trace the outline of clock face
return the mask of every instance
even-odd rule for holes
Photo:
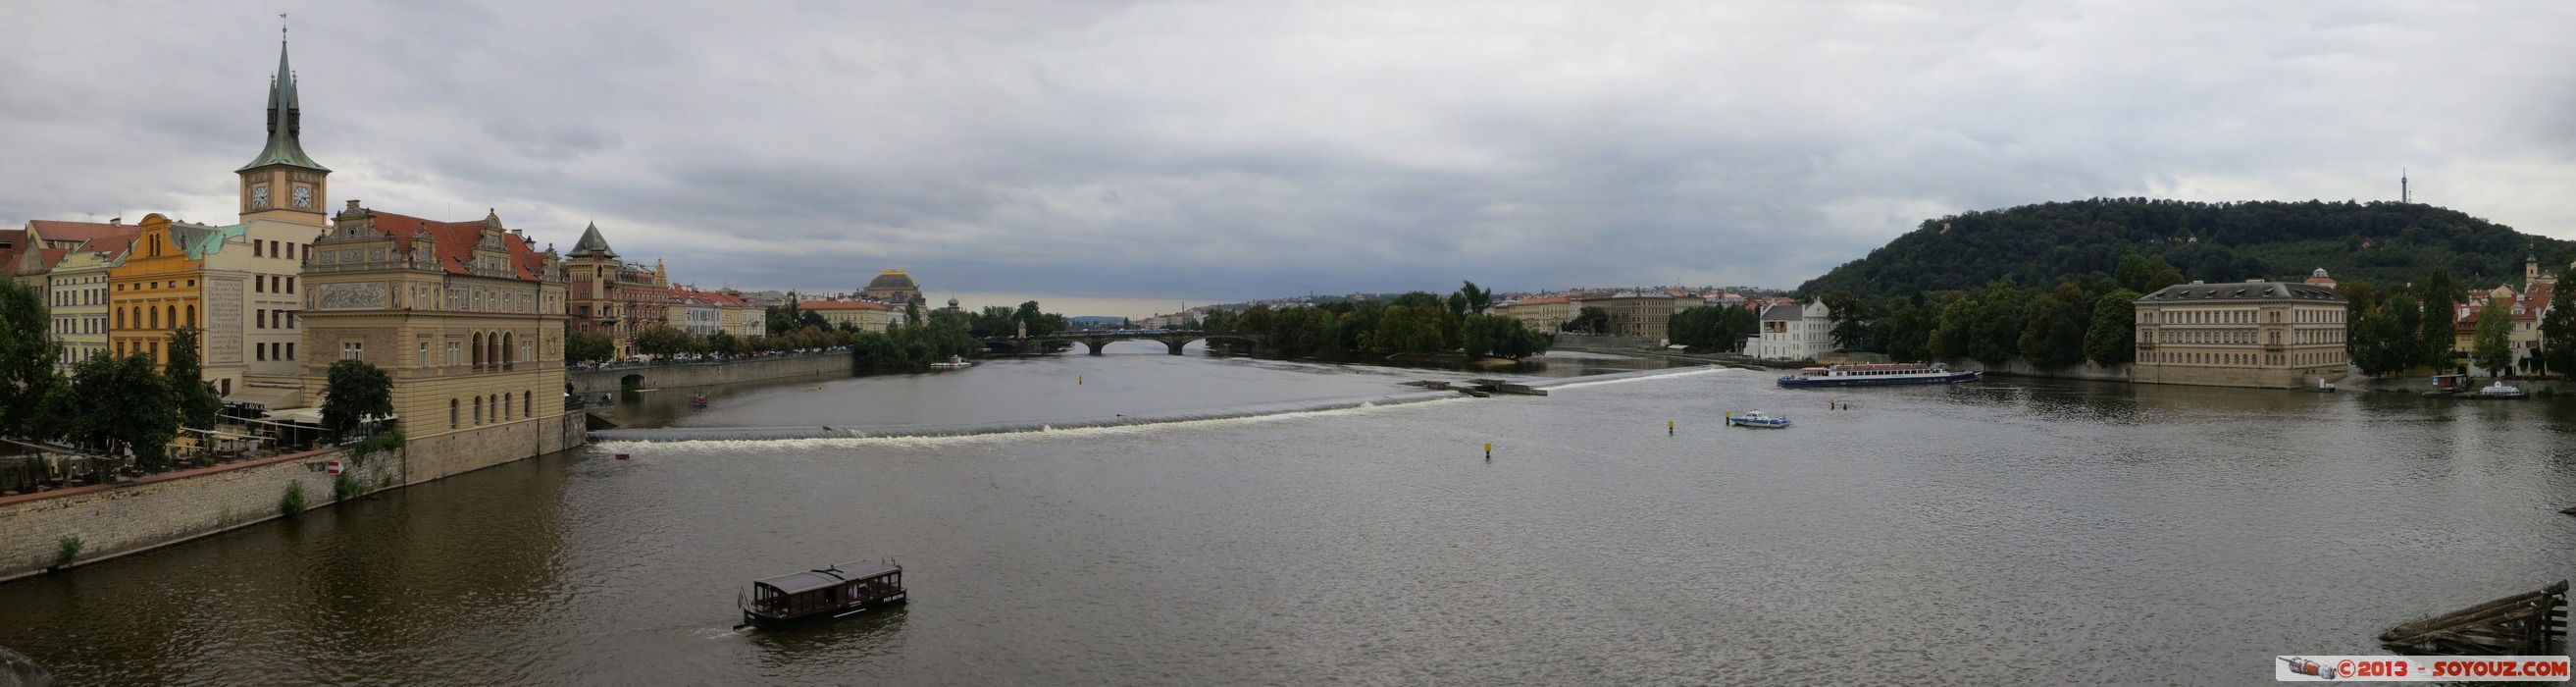
[[[253,187],[251,197],[251,205],[255,208],[264,208],[268,206],[269,202],[268,186],[263,185]]]
[[[298,186],[293,189],[293,196],[294,204],[298,207],[312,207],[312,189],[309,187]]]

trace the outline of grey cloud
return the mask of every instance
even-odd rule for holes
[[[485,207],[559,245],[595,218],[625,254],[666,257],[683,280],[750,287],[850,288],[881,267],[906,267],[946,290],[1135,297],[1447,289],[1463,278],[1508,289],[1693,280],[1790,286],[1940,214],[2033,202],[2173,190],[2198,198],[2349,197],[2381,188],[2400,165],[2436,186],[2480,189],[2464,210],[2536,232],[2576,237],[2576,200],[2569,200],[2572,49],[2553,29],[2576,20],[2576,6],[2542,2],[2463,6],[2176,3],[1952,3],[1923,8],[1887,3],[745,3],[714,12],[680,3],[322,4],[293,8],[310,152],[338,172],[335,195],[418,215]],[[22,7],[0,37],[0,222],[151,209],[213,219],[230,212],[230,169],[256,150],[275,17],[216,6],[128,7]],[[196,52],[96,49],[105,35],[133,45],[194,44]]]

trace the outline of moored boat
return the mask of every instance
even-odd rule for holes
[[[1771,417],[1760,410],[1752,410],[1740,415],[1731,412],[1726,415],[1726,422],[1731,426],[1737,426],[1759,428],[1786,428],[1791,426],[1791,421],[1784,417]]]
[[[962,360],[962,356],[952,355],[949,361],[929,363],[929,367],[933,369],[960,369],[972,366],[974,363]]]
[[[888,561],[858,561],[754,581],[748,597],[738,599],[745,624],[765,629],[775,629],[813,622],[822,622],[855,615],[868,610],[906,603],[909,597],[902,583],[902,568]]]
[[[1943,364],[1902,363],[1898,364],[1868,364],[1802,368],[1798,373],[1779,377],[1778,384],[1783,387],[1877,386],[1885,385],[1948,384],[1978,381],[1981,372],[1949,372]]]

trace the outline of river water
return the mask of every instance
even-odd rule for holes
[[[1683,370],[1556,386],[1551,396],[1450,400],[1161,424],[952,437],[611,444],[503,466],[208,539],[0,587],[0,643],[38,658],[72,684],[1852,684],[2269,683],[2273,655],[2378,653],[2371,637],[2390,625],[2576,576],[2576,477],[2576,406],[2556,401],[2479,404],[2388,394],[2324,394],[2001,379],[1968,386],[1828,391],[1779,389],[1757,372]],[[1404,394],[1399,380],[1474,375],[1186,356],[1112,346],[1110,354],[1012,361],[961,371],[719,389],[704,412],[636,398],[619,412],[642,426],[1014,423]],[[735,591],[749,579],[876,556],[905,565],[911,606],[808,631],[736,633]],[[1720,414],[1759,408],[1797,420],[1790,430],[1724,429]],[[1553,375],[1618,367],[1599,360],[1556,366]]]

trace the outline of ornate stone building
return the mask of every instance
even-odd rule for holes
[[[569,279],[569,315],[574,326],[584,332],[610,337],[615,346],[614,357],[623,358],[632,354],[631,342],[637,333],[663,325],[679,326],[682,321],[674,317],[678,297],[661,262],[649,268],[624,262],[608,244],[594,223],[587,227],[564,261]]]
[[[239,172],[246,233],[256,238],[264,223],[305,232],[303,242],[261,243],[255,258],[268,259],[274,249],[301,267],[298,281],[283,286],[304,310],[300,318],[289,314],[288,328],[300,332],[301,350],[286,354],[298,366],[299,392],[277,400],[276,405],[320,406],[331,364],[344,358],[366,361],[391,375],[394,410],[408,441],[407,482],[420,482],[579,444],[583,423],[566,410],[562,361],[567,279],[553,251],[537,252],[523,233],[506,229],[494,212],[478,221],[442,222],[372,210],[352,199],[324,225],[328,172],[301,151],[296,84],[281,47],[280,69],[272,88],[268,147]],[[306,408],[269,413],[305,420],[319,415]]]
[[[914,279],[901,269],[888,269],[873,278],[861,291],[865,298],[898,305],[926,303],[921,288]]]
[[[2331,288],[2303,283],[2256,281],[2209,284],[2198,282],[2166,287],[2136,300],[2136,360],[2129,375],[2132,382],[2280,388],[2306,387],[2342,379],[2349,367],[2346,354],[2347,300]]]

